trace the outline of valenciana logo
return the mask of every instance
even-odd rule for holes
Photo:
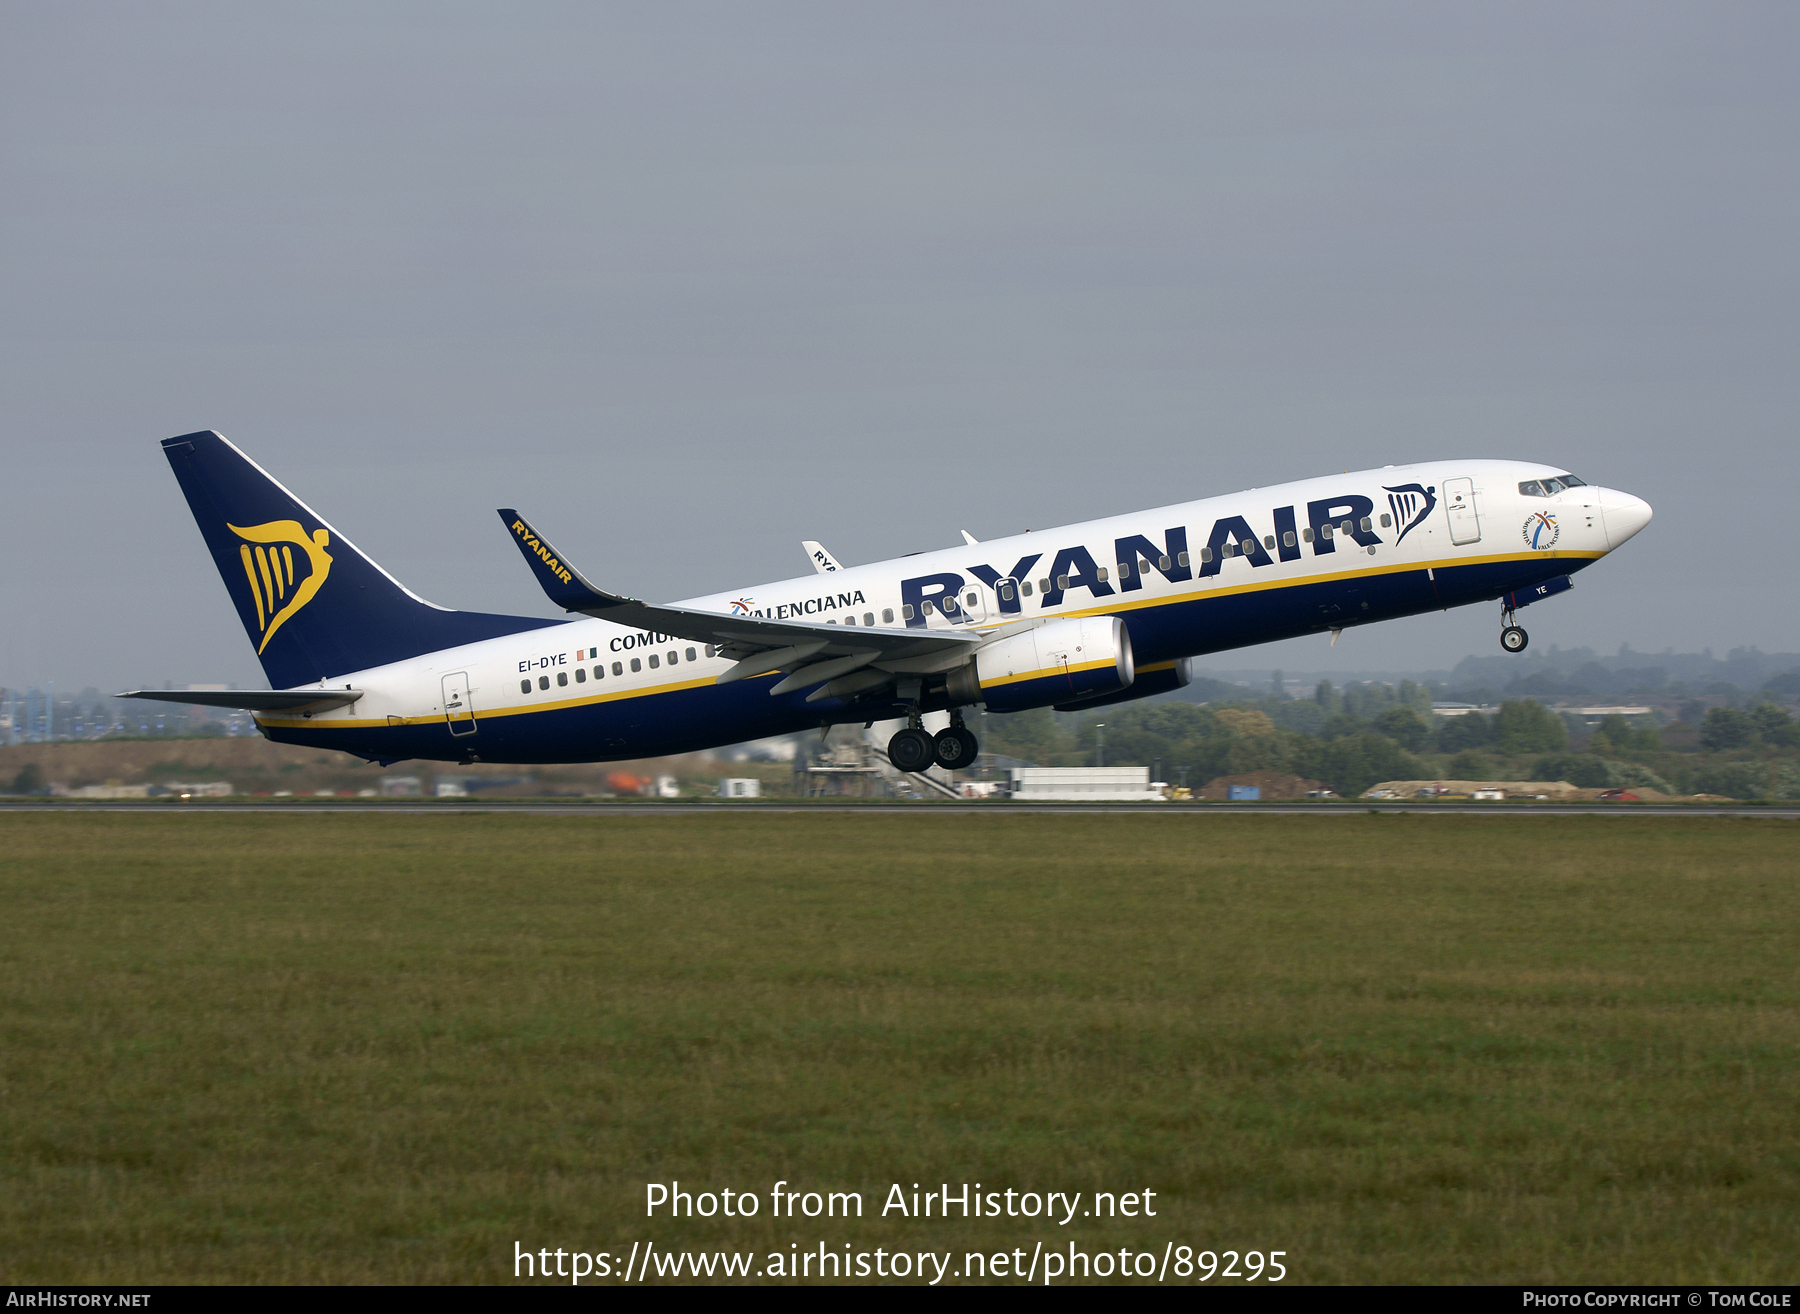
[[[1559,537],[1560,530],[1555,515],[1547,512],[1535,512],[1526,518],[1523,527],[1523,537],[1526,544],[1535,550],[1547,550],[1554,547]]]
[[[320,528],[308,535],[297,521],[281,520],[243,528],[228,524],[228,528],[245,542],[240,545],[240,555],[255,604],[261,640],[258,649],[259,656],[282,624],[310,602],[327,578],[332,558],[325,550],[330,538],[327,530]]]

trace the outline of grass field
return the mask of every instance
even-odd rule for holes
[[[513,1248],[681,1247],[989,1250],[1052,1246],[1285,1250],[1290,1282],[1793,1282],[1800,1273],[1800,827],[1766,820],[1400,816],[945,816],[917,815],[523,817],[335,815],[0,815],[0,1279],[9,1282],[511,1281]],[[1157,1192],[1156,1219],[879,1219],[890,1183]],[[645,1182],[764,1193],[757,1218],[645,1221]],[[771,1219],[766,1194],[782,1178],[795,1190],[861,1190],[869,1216],[858,1222]]]

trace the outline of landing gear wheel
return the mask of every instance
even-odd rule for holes
[[[938,765],[948,770],[961,770],[973,764],[979,753],[978,741],[973,733],[960,726],[954,726],[936,734],[933,743],[935,759]]]
[[[1509,653],[1517,654],[1524,651],[1528,644],[1528,635],[1524,629],[1516,625],[1510,625],[1503,628],[1501,635],[1501,642],[1503,649]]]
[[[890,739],[887,750],[889,760],[896,769],[903,772],[917,772],[927,770],[933,763],[935,758],[933,737],[927,732],[918,728],[907,728],[898,732]]]

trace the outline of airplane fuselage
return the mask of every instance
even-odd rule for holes
[[[1140,680],[1187,657],[1495,599],[1578,571],[1623,543],[1650,520],[1648,505],[1616,490],[1581,484],[1547,495],[1525,491],[1562,472],[1536,463],[1485,460],[1437,462],[1328,476],[714,593],[678,604],[695,610],[865,628],[988,632],[1036,620],[1117,615],[1126,625]],[[611,760],[684,752],[841,722],[901,717],[907,707],[888,698],[808,700],[806,688],[770,696],[780,674],[716,683],[734,661],[704,644],[583,617],[362,670],[337,672],[314,687],[361,690],[355,704],[312,714],[261,714],[257,722],[271,740],[347,750],[373,758],[542,762]]]

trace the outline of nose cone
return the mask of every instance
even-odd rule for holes
[[[1609,549],[1615,549],[1642,530],[1651,520],[1653,513],[1651,506],[1642,499],[1618,490],[1607,488],[1601,490],[1600,502]]]

